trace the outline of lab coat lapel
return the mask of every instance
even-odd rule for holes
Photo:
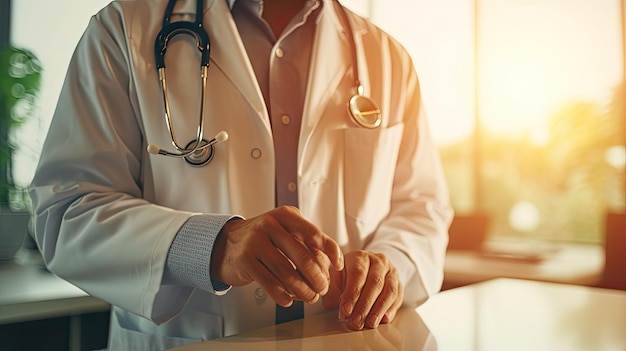
[[[317,20],[316,32],[313,44],[311,64],[308,78],[307,93],[304,105],[299,147],[299,154],[301,157],[309,142],[310,138],[320,119],[328,101],[336,91],[337,87],[349,68],[350,57],[349,46],[345,31],[335,11],[333,1],[324,1],[323,8]]]
[[[269,133],[271,133],[271,128],[267,111],[261,91],[259,87],[252,67],[230,11],[227,1],[221,0],[214,0],[208,2],[208,8],[204,16],[205,27],[211,40],[211,62],[212,68],[221,70],[243,95],[247,101],[262,119]]]

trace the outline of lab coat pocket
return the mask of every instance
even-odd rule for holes
[[[395,167],[401,142],[404,125],[400,123],[389,127],[373,129],[357,128],[351,128],[345,129],[344,138],[344,196],[348,223],[352,222],[361,236],[366,235],[374,231],[380,222],[389,212]]]

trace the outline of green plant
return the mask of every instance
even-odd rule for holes
[[[24,207],[25,195],[24,189],[17,187],[14,182],[12,165],[14,152],[19,146],[12,138],[14,130],[32,116],[35,108],[36,96],[39,90],[42,70],[40,62],[36,56],[28,50],[10,47],[0,50],[0,209],[5,208]]]

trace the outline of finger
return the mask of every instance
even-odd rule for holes
[[[364,285],[365,285],[370,264],[368,255],[361,251],[350,253],[352,254],[346,258],[345,277],[345,284],[341,298],[339,308],[339,313],[340,319],[348,318],[352,315],[355,305],[358,300]]]
[[[291,266],[291,270],[296,273],[307,286],[311,290],[318,294],[323,295],[327,292],[329,285],[329,275],[327,263],[312,253],[298,240],[287,232],[279,229],[271,234],[271,239],[274,245],[294,264],[297,271]],[[295,278],[285,274],[284,278]],[[293,284],[301,285],[298,282],[294,281]],[[282,272],[286,274],[289,272]]]
[[[385,278],[385,284],[383,289],[371,308],[367,316],[365,324],[368,328],[377,328],[384,316],[390,314],[393,310],[394,315],[399,307],[396,303],[398,300],[398,283],[396,271],[392,269]]]
[[[323,252],[330,260],[335,270],[341,270],[344,266],[344,257],[340,247],[334,240],[324,233],[316,226],[302,217],[298,209],[294,207],[284,206],[277,209],[282,224],[288,232],[297,237],[304,242],[311,252],[315,254],[319,251]]]
[[[372,307],[385,287],[387,273],[389,272],[389,264],[384,256],[372,255],[368,257],[370,258],[370,265],[365,284],[361,292],[358,300],[350,317],[348,325],[351,329],[360,330],[364,327],[366,319],[370,313]]]
[[[322,299],[324,308],[328,310],[337,307],[339,303],[342,291],[342,276],[344,271],[338,272],[334,270],[330,272],[330,278],[329,289],[326,295],[324,295]]]
[[[326,255],[320,252],[314,256],[317,264],[317,266],[321,268],[322,276],[324,278],[322,282],[324,283],[321,290],[317,290],[319,296],[325,296],[330,288],[330,276],[331,272],[337,272],[333,269],[330,269],[331,264],[330,261]],[[313,286],[310,282],[308,286]],[[299,269],[298,270],[300,273]]]
[[[279,304],[283,306],[289,306],[294,298],[307,301],[316,300],[317,293],[311,290],[307,283],[304,280],[295,270],[291,263],[273,244],[270,240],[259,240],[246,255],[241,256],[241,264],[245,265],[248,276],[265,288],[269,295]]]
[[[310,287],[307,281],[295,268],[292,263],[281,251],[270,245],[265,251],[261,257],[261,261],[266,268],[271,272],[291,296],[295,299],[313,303],[319,298],[318,292]]]
[[[289,307],[293,303],[293,299],[282,284],[265,266],[262,262],[258,261],[251,267],[247,268],[253,280],[257,282],[261,288],[265,290],[270,297],[279,305],[285,307]]]
[[[404,289],[401,283],[398,283],[398,296],[389,310],[384,314],[382,319],[380,323],[385,324],[392,322],[396,316],[398,311],[401,307],[403,303],[404,295]]]

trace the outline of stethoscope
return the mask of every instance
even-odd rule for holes
[[[202,22],[203,0],[196,0],[195,22],[183,21],[170,22],[177,0],[169,0],[164,15],[162,28],[156,38],[154,47],[156,66],[160,82],[165,110],[165,121],[171,140],[176,152],[167,151],[153,144],[149,144],[147,148],[151,154],[183,158],[190,164],[194,166],[203,166],[212,160],[215,152],[214,144],[228,140],[228,135],[227,131],[221,131],[210,140],[203,139],[204,105],[210,56],[210,40]],[[170,39],[180,34],[190,35],[196,39],[197,47],[201,54],[200,64],[201,68],[201,99],[196,138],[185,145],[185,147],[181,147],[176,138],[172,121],[167,91],[165,63],[165,56]],[[356,45],[351,25],[344,8],[338,4],[343,21],[348,28],[347,32],[351,49],[351,57],[353,65],[353,74],[356,93],[350,98],[347,104],[349,114],[357,125],[370,129],[378,128],[382,122],[382,113],[377,103],[370,98],[364,95],[364,88],[360,82]]]

